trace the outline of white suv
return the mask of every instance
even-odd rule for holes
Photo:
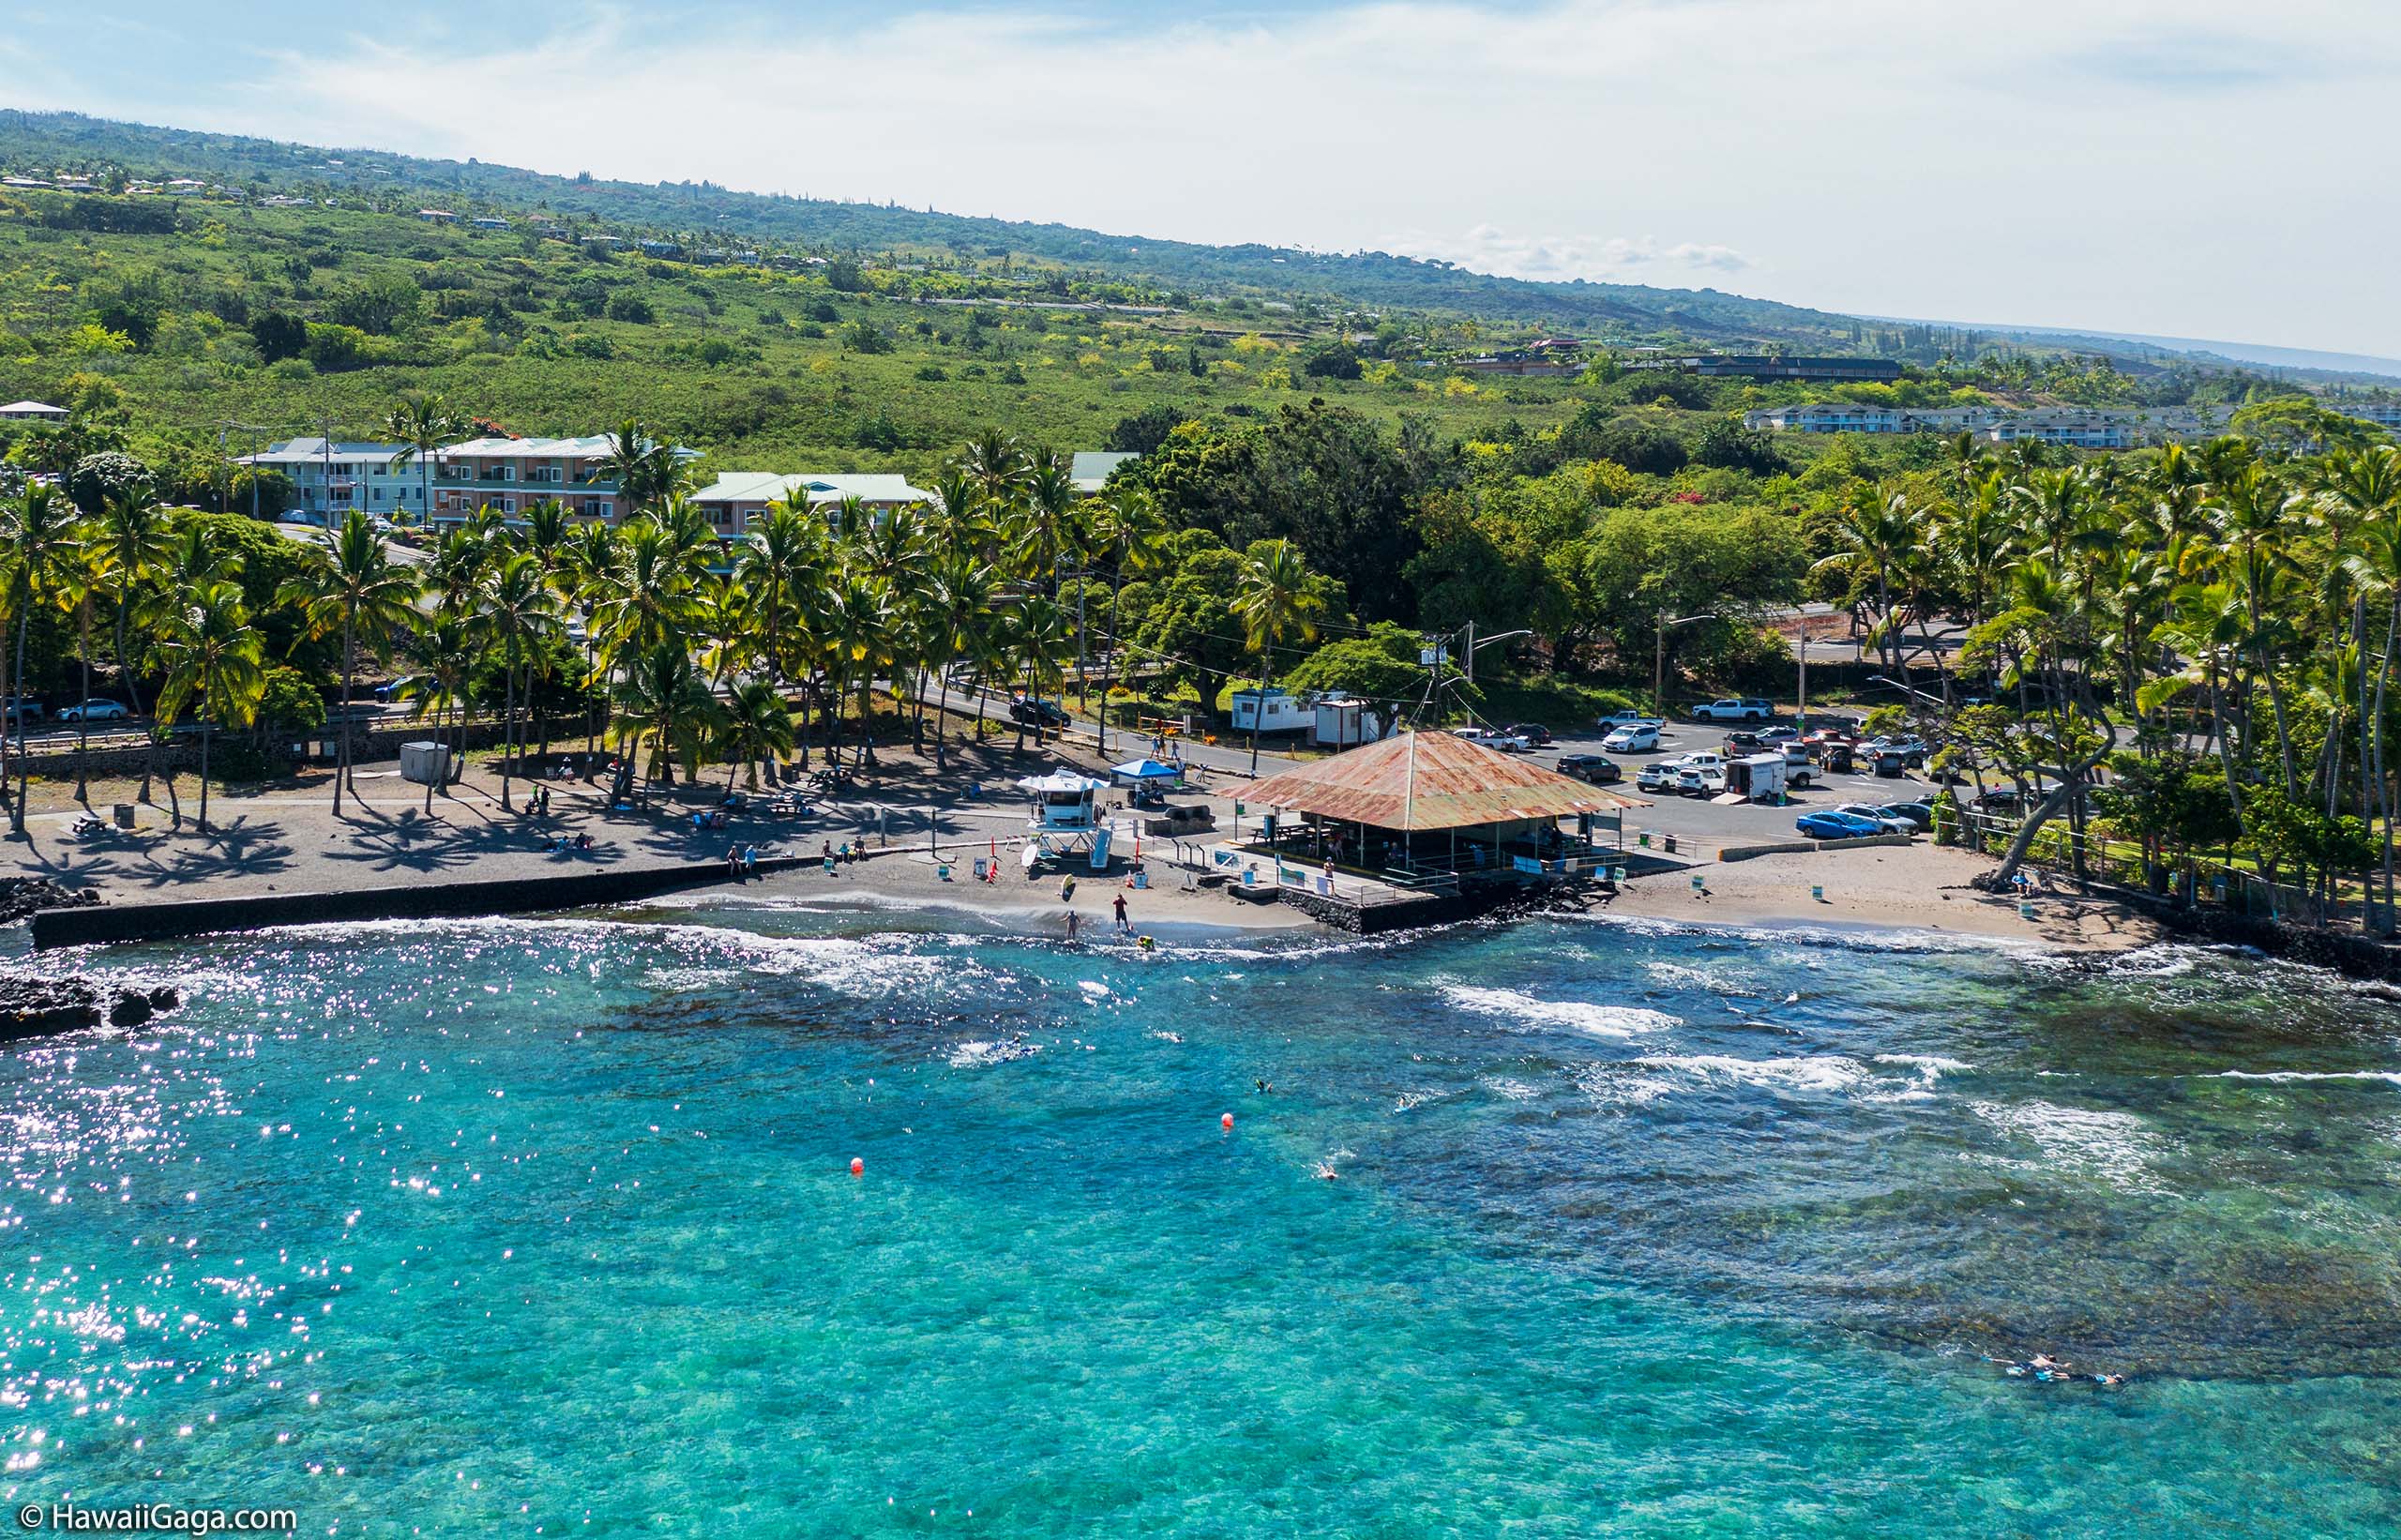
[[[1681,760],[1660,760],[1643,765],[1638,773],[1636,779],[1637,789],[1646,792],[1671,792],[1676,790],[1679,772],[1684,767]]]

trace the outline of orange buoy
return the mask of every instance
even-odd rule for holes
[[[864,1163],[862,1158],[853,1157],[850,1163],[850,1173],[855,1177],[862,1176],[864,1172]]]
[[[1221,1115],[1221,1127],[1229,1132],[1232,1129],[1234,1122],[1233,1114],[1229,1111]]]

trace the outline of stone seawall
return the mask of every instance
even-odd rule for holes
[[[303,924],[395,919],[474,917],[530,913],[636,901],[657,894],[729,882],[727,868],[720,860],[636,869],[561,873],[554,876],[401,885],[331,893],[270,894],[153,904],[119,905],[39,911],[28,922],[36,950],[77,945],[160,940]],[[762,874],[809,864],[792,857],[760,861]]]

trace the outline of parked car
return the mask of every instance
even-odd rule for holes
[[[1638,790],[1648,792],[1670,792],[1676,789],[1678,774],[1683,767],[1681,760],[1662,760],[1644,764],[1638,773],[1636,784]]]
[[[325,528],[326,521],[324,515],[303,508],[294,508],[286,511],[281,517],[281,521],[288,524],[315,528]]]
[[[21,716],[26,724],[45,720],[46,711],[39,702],[29,700],[25,701],[21,709],[19,702],[13,698],[8,698],[0,705],[0,718],[12,725],[18,722]]]
[[[1762,733],[1744,730],[1727,733],[1722,742],[1722,749],[1729,755],[1757,753],[1766,747]]]
[[[1638,722],[1620,726],[1608,734],[1601,746],[1605,751],[1618,753],[1655,752],[1659,744],[1659,730],[1657,725],[1650,722]]]
[[[1934,820],[1934,808],[1930,803],[1912,801],[1881,806],[1880,811],[1888,818],[1898,818],[1907,820],[1915,831],[1924,832],[1931,829]]]
[[[1777,724],[1759,729],[1756,734],[1758,741],[1764,745],[1773,745],[1796,741],[1800,736],[1798,728],[1785,724]]]
[[[1843,839],[1865,838],[1884,832],[1880,823],[1841,811],[1822,810],[1803,814],[1795,820],[1796,831],[1807,838],[1821,839]]]
[[[1562,774],[1594,784],[1611,784],[1623,780],[1623,771],[1618,763],[1600,754],[1563,754],[1557,762],[1557,769]]]
[[[1072,722],[1069,714],[1055,702],[1029,697],[1017,697],[1010,702],[1009,712],[1013,720],[1046,729],[1064,729]]]
[[[1930,746],[1913,734],[1891,734],[1872,740],[1866,747],[1870,755],[1897,754],[1910,768],[1922,767],[1931,751]]]
[[[1727,776],[1723,764],[1686,764],[1678,769],[1675,789],[1678,794],[1714,797],[1727,790]]]
[[[62,708],[58,715],[60,721],[113,721],[127,719],[131,714],[128,708],[116,701],[105,699],[92,699]]]
[[[1512,733],[1494,729],[1471,725],[1451,730],[1455,736],[1487,748],[1505,753],[1529,751],[1532,747],[1526,740]]]
[[[1921,827],[1912,819],[1896,815],[1890,808],[1869,803],[1850,803],[1838,806],[1834,811],[1875,823],[1881,833],[1913,834]]]
[[[1774,712],[1773,704],[1765,700],[1754,698],[1725,698],[1692,707],[1689,714],[1694,720],[1716,722],[1731,721],[1766,722],[1773,718]]]
[[[1550,747],[1554,737],[1547,727],[1534,723],[1515,723],[1502,730],[1505,735],[1520,738],[1533,747],[1537,749]]]
[[[1661,718],[1643,715],[1630,710],[1608,713],[1595,719],[1597,728],[1606,733],[1622,727],[1646,725],[1655,728],[1664,725]]]
[[[2002,786],[1989,788],[1975,796],[1974,803],[1979,809],[1988,811],[2016,811],[2023,805],[2024,799],[2016,788]]]

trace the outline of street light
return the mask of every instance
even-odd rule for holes
[[[1654,711],[1664,721],[1668,715],[1664,703],[1664,663],[1665,637],[1670,629],[1689,624],[1719,618],[1715,613],[1702,613],[1671,619],[1666,610],[1659,611],[1654,653],[1654,678],[1653,702]]]

